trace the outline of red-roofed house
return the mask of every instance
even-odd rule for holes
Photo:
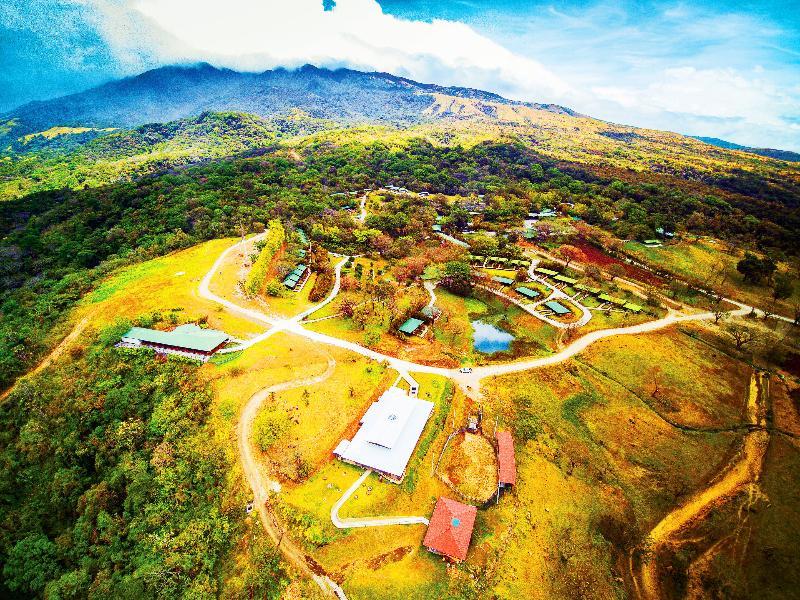
[[[458,502],[441,496],[437,502],[430,520],[423,544],[431,552],[442,555],[459,562],[466,558],[470,543],[477,511],[476,507]]]
[[[516,485],[516,470],[514,446],[511,434],[507,431],[497,431],[496,436],[498,451],[499,486],[503,488]]]

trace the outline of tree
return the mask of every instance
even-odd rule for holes
[[[754,330],[742,324],[735,323],[727,326],[726,331],[732,338],[737,350],[742,350],[756,339],[756,334]]]
[[[453,293],[462,296],[466,296],[471,293],[473,285],[470,267],[468,263],[460,261],[452,261],[445,264],[444,275],[441,281],[442,286]]]
[[[714,324],[718,324],[721,319],[727,312],[724,308],[720,297],[716,297],[713,305],[712,306],[712,312],[714,319]]]
[[[54,578],[58,572],[57,547],[48,537],[42,534],[32,534],[17,542],[10,551],[3,569],[3,575],[7,586],[13,591],[26,592],[36,594],[43,590],[48,581]]]
[[[602,278],[600,269],[595,265],[589,265],[585,266],[584,272],[585,276],[595,281],[600,281]]]
[[[784,300],[790,298],[794,292],[794,283],[791,277],[788,273],[776,273],[773,279],[773,285],[772,292],[773,304],[777,303],[780,300]]]
[[[564,244],[558,248],[557,252],[558,256],[564,260],[567,269],[572,261],[582,262],[586,262],[586,254],[579,248],[569,244]]]
[[[617,278],[625,276],[626,272],[624,266],[618,263],[612,263],[606,270],[612,282]]]
[[[737,263],[737,271],[742,274],[745,281],[750,283],[757,284],[761,283],[765,278],[770,276],[776,271],[776,265],[774,261],[768,257],[762,259],[750,252],[746,252],[744,258]]]

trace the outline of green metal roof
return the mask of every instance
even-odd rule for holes
[[[528,298],[535,298],[541,295],[538,291],[522,286],[515,289],[516,292]]]
[[[617,305],[622,306],[626,304],[625,300],[609,296],[608,294],[601,294],[597,297],[601,300],[612,303]]]
[[[577,280],[563,275],[557,275],[553,277],[553,278],[558,281],[569,284],[573,284],[577,283]]]
[[[505,277],[499,276],[495,276],[491,278],[493,279],[493,281],[500,283],[504,285],[509,285],[515,282],[513,281],[515,280]]]
[[[625,303],[624,308],[633,312],[637,313],[641,311],[643,308],[639,305],[632,303]]]
[[[560,274],[556,271],[551,270],[545,268],[537,267],[534,271],[550,276],[554,276]]]
[[[435,224],[432,226],[432,230],[435,232],[441,232],[442,230],[442,229],[441,225],[437,224]]]
[[[410,318],[400,326],[398,330],[403,333],[410,335],[414,333],[419,327],[419,326],[423,324],[422,320],[415,318]]]
[[[554,301],[550,301],[545,303],[545,307],[546,306],[558,315],[562,315],[569,314],[571,311],[558,302]]]
[[[145,328],[134,327],[122,337],[138,340],[142,342],[172,346],[192,350],[207,352],[213,350],[229,339],[228,334],[217,330],[203,329],[193,324],[184,324],[171,331],[162,331]]]
[[[576,284],[574,287],[579,290],[587,292],[591,294],[599,294],[601,291],[601,289],[596,287],[591,287],[581,284]]]

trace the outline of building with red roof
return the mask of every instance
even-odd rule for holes
[[[499,487],[508,487],[516,484],[516,466],[513,439],[509,431],[497,431],[496,436],[498,451],[498,455]]]
[[[441,496],[437,502],[430,520],[423,544],[431,552],[442,555],[459,562],[466,558],[472,536],[477,510],[475,506],[468,505]]]

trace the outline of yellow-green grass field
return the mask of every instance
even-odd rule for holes
[[[246,338],[261,332],[266,328],[225,312],[221,306],[200,297],[197,290],[200,282],[224,249],[235,243],[234,239],[221,239],[206,242],[185,250],[174,252],[166,256],[123,268],[111,275],[80,302],[75,314],[77,318],[90,316],[92,323],[98,328],[119,320],[129,320],[157,312],[167,317],[170,313],[175,314],[179,322],[183,322],[206,318],[210,327],[223,330],[236,337]]]
[[[501,598],[534,598],[567,597],[607,598],[624,595],[615,564],[628,548],[640,542],[644,532],[686,495],[709,480],[725,464],[740,437],[740,432],[696,433],[668,424],[634,393],[579,361],[563,365],[484,381],[484,421],[496,420],[514,433],[518,468],[518,484],[510,494],[503,494],[499,504],[482,513],[469,562],[482,554],[491,557],[489,572],[483,573],[492,593]],[[738,374],[720,370],[704,375],[709,382],[697,383],[690,372],[680,384],[687,386],[709,406],[716,402],[716,389],[726,388],[728,378]],[[634,351],[623,347],[611,368],[624,362]],[[690,361],[702,356],[704,349],[695,346],[684,358]]]
[[[793,296],[774,305],[769,285],[755,285],[745,282],[735,266],[743,256],[745,251],[726,252],[722,243],[711,239],[705,238],[697,241],[682,241],[660,247],[650,248],[635,242],[628,242],[624,248],[646,262],[668,270],[678,275],[706,282],[725,295],[734,299],[787,316],[793,316],[793,306],[800,303],[800,283],[796,279]],[[788,270],[788,265],[780,264],[779,270],[784,271]]]
[[[591,346],[578,358],[582,363],[618,381],[666,418],[681,425],[698,428],[726,428],[742,423],[742,411],[746,400],[750,371],[748,365],[726,355],[724,351],[693,337],[696,327],[685,326],[643,336],[626,336],[600,342]]]

